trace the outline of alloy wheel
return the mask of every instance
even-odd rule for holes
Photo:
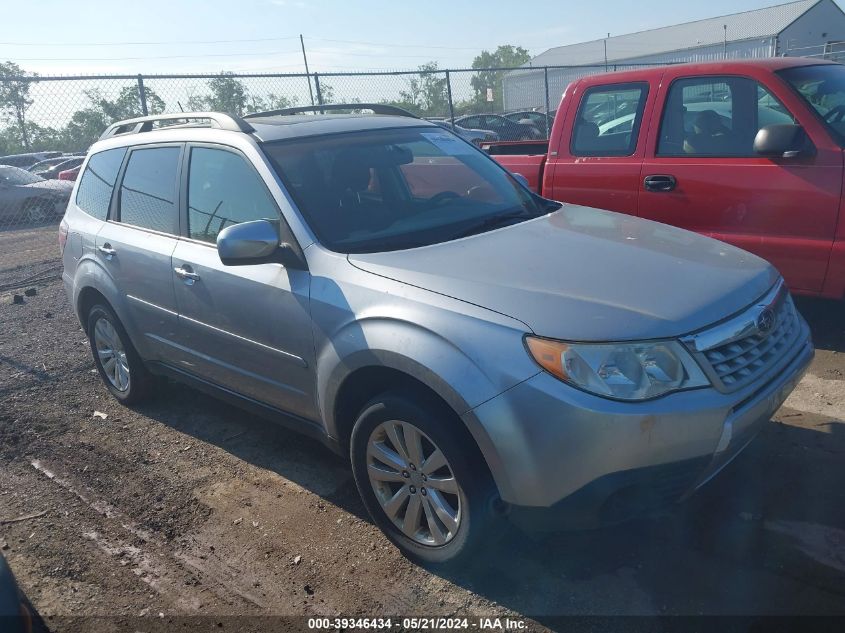
[[[107,378],[112,386],[119,391],[123,392],[129,390],[130,380],[130,372],[126,352],[118,334],[111,322],[106,317],[101,317],[96,322],[94,329],[94,341],[99,362]]]
[[[405,536],[420,544],[439,547],[449,542],[458,532],[461,522],[461,489],[452,468],[441,449],[421,430],[408,422],[392,420],[380,424],[371,433],[367,446],[367,471],[369,480],[378,501],[386,515]]]

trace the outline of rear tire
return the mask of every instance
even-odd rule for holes
[[[147,369],[139,356],[120,321],[110,306],[103,304],[96,304],[89,311],[87,321],[87,332],[95,365],[106,387],[117,400],[124,404],[139,403],[151,393],[155,378]]]
[[[456,415],[444,406],[427,402],[426,394],[400,391],[382,393],[365,405],[353,428],[350,445],[353,474],[361,497],[375,523],[405,556],[419,563],[431,566],[450,566],[465,562],[497,532],[502,520],[494,511],[498,494],[481,456]]]

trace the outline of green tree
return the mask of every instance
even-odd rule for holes
[[[264,97],[252,95],[248,97],[249,102],[245,109],[246,113],[267,111],[294,107],[299,104],[298,96],[288,97],[274,93],[269,93]]]
[[[201,111],[212,111],[223,112],[242,116],[247,109],[248,92],[245,85],[230,72],[222,72],[206,83],[210,94],[188,98],[188,105],[190,110]]]
[[[30,95],[31,81],[12,80],[10,77],[37,76],[33,73],[27,73],[19,66],[12,62],[0,63],[0,113],[5,120],[10,121],[16,126],[22,147],[26,151],[31,151],[31,145],[28,127],[27,128],[26,111],[34,103]]]
[[[334,87],[326,81],[324,79],[320,79],[319,84],[320,89],[319,91],[319,95],[322,99],[322,103],[327,104],[334,103],[335,94]],[[315,92],[315,103],[317,100],[318,96]]]
[[[407,80],[407,89],[400,92],[401,100],[394,103],[420,116],[443,116],[448,114],[448,93],[445,73],[439,70],[437,62],[428,62],[418,67],[419,73]]]
[[[131,85],[121,89],[115,99],[108,99],[100,89],[86,90],[85,94],[90,103],[89,106],[75,112],[62,132],[60,141],[56,146],[71,151],[83,150],[96,140],[109,125],[115,121],[137,117],[143,115],[137,86]],[[166,108],[165,101],[151,89],[145,86],[144,91],[149,115],[163,113]]]
[[[527,50],[522,47],[510,45],[500,45],[494,52],[483,51],[473,60],[472,69],[479,69],[471,79],[471,85],[474,93],[473,98],[476,107],[487,107],[491,105],[500,112],[503,108],[502,80],[507,71],[495,70],[481,70],[489,68],[514,68],[527,63],[531,58]],[[487,102],[487,88],[493,90],[493,104]]]

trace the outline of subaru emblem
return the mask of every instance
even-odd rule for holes
[[[756,327],[761,334],[769,334],[774,328],[776,324],[776,316],[773,310],[769,308],[765,308],[758,316],[756,322]]]

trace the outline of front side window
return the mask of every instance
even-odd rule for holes
[[[594,87],[586,90],[582,98],[575,121],[571,144],[571,153],[576,156],[628,156],[634,154],[647,94],[647,84],[622,84]]]
[[[751,157],[755,155],[753,149],[754,140],[760,128],[768,125],[794,123],[794,119],[778,99],[756,81],[741,77],[697,77],[674,81],[669,91],[662,119],[657,154],[667,156]]]
[[[322,243],[336,252],[352,253],[403,249],[446,241],[524,220],[552,211],[557,205],[532,194],[484,153],[442,128],[430,126],[357,132],[266,143],[264,148],[295,200],[302,214]]]
[[[777,73],[788,82],[817,114],[840,145],[845,146],[845,67],[839,64],[800,66],[782,70]]]
[[[137,149],[131,152],[119,192],[119,221],[139,227],[172,234],[178,234],[177,178],[181,147],[158,147],[157,148]]]
[[[263,219],[278,220],[276,205],[258,174],[242,157],[230,151],[200,147],[191,148],[188,181],[188,236],[194,239],[214,243],[220,231],[227,226],[253,220]]]
[[[76,204],[82,211],[98,219],[103,220],[107,217],[113,190],[119,170],[125,156],[126,148],[116,148],[92,155],[81,178],[77,191]]]

